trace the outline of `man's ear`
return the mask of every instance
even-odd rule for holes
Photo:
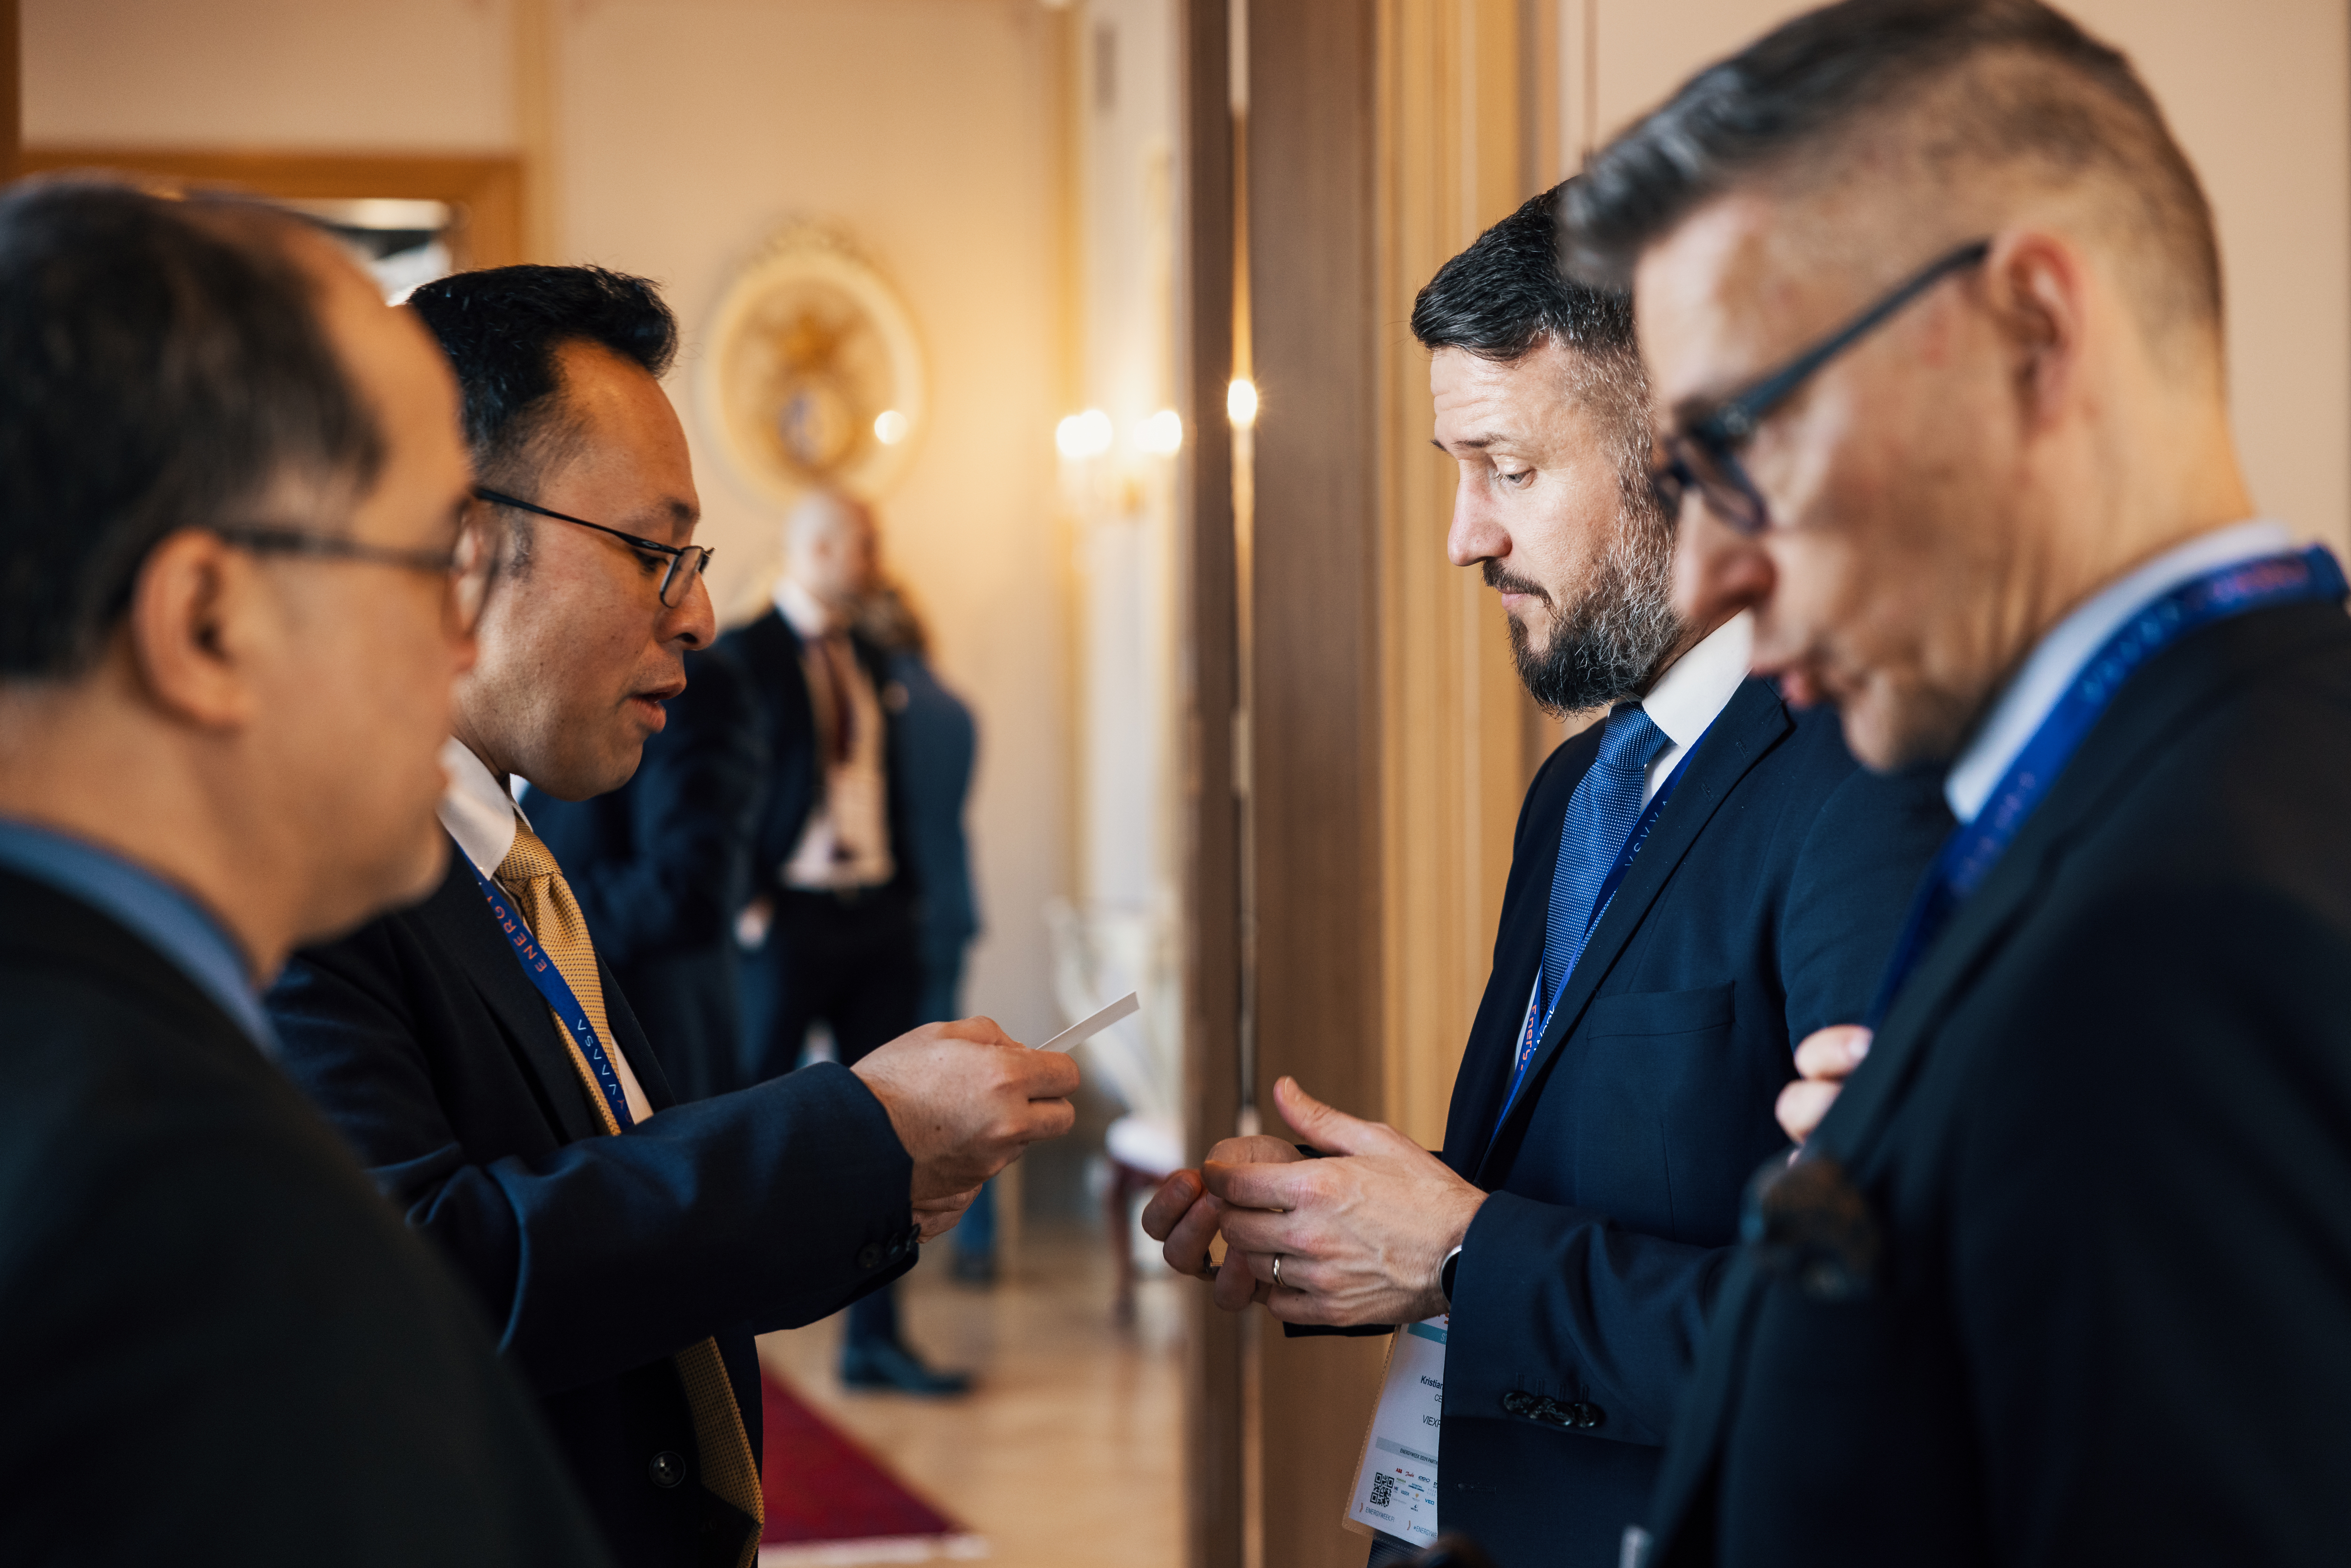
[[[2078,247],[2061,236],[2034,230],[2000,236],[1987,262],[1986,285],[1994,322],[2007,347],[2012,383],[2022,416],[2030,428],[2044,428],[2056,421],[2079,386],[2087,321],[2089,277],[2087,257]]]
[[[191,528],[170,534],[149,553],[137,579],[124,624],[132,664],[148,697],[166,712],[196,727],[219,730],[240,729],[256,718],[261,700],[253,680],[253,660],[262,639],[259,618],[266,612],[266,591],[255,559],[206,530]]]

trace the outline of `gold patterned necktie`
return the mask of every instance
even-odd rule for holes
[[[497,868],[495,876],[587,1014],[606,1051],[618,1052],[610,1029],[601,979],[585,920],[550,852],[527,824],[517,819],[515,842]],[[673,1358],[689,1401],[705,1488],[754,1522],[738,1557],[737,1568],[752,1568],[764,1526],[764,1500],[759,1479],[723,1358],[714,1339],[705,1339],[677,1353]],[[590,1101],[608,1134],[622,1131],[585,1056],[559,1017],[554,1021]]]

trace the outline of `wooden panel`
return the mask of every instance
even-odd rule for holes
[[[1457,477],[1456,465],[1431,446],[1427,357],[1405,329],[1379,333],[1384,503],[1381,509],[1384,832],[1384,1101],[1387,1119],[1430,1147],[1440,1142],[1464,1043],[1488,977],[1517,811],[1529,778],[1532,706],[1516,676],[1498,602],[1478,573],[1450,566],[1444,553]],[[1524,167],[1522,7],[1514,0],[1382,0],[1378,322],[1406,323],[1416,294],[1439,267],[1532,193]]]
[[[1256,954],[1257,1090],[1271,1131],[1270,1083],[1289,1072],[1326,1101],[1366,1114],[1382,1115],[1380,862],[1379,345],[1384,329],[1375,291],[1375,0],[1278,1],[1249,5],[1248,204],[1252,365],[1260,402],[1254,434],[1253,679],[1250,692]],[[1366,1544],[1337,1524],[1376,1388],[1384,1341],[1284,1338],[1278,1324],[1253,1313],[1260,1359],[1259,1418],[1263,1457],[1263,1563],[1280,1568],[1360,1568]]]
[[[1520,201],[1526,126],[1521,0],[1259,0],[1248,8],[1249,106],[1242,151],[1247,364],[1259,392],[1230,566],[1241,578],[1237,679],[1247,706],[1246,803],[1239,835],[1251,1087],[1272,1131],[1270,1084],[1287,1072],[1332,1103],[1436,1141],[1486,967],[1529,750],[1543,737],[1518,687],[1492,596],[1443,559],[1453,470],[1429,448],[1426,360],[1405,328],[1414,294],[1440,264]],[[1223,1504],[1197,1503],[1194,1563],[1355,1568],[1366,1547],[1337,1524],[1384,1352],[1378,1340],[1289,1339],[1261,1313],[1247,1321],[1242,1396],[1233,1406],[1249,1496],[1239,1552],[1220,1555],[1198,1522]],[[1204,128],[1223,108],[1204,82],[1217,48],[1207,0],[1196,0],[1187,51],[1203,71],[1187,87],[1192,116],[1192,408],[1206,432],[1216,351],[1205,269],[1231,234],[1208,228]],[[1224,630],[1207,615],[1208,468],[1224,456],[1201,442],[1195,459],[1192,635],[1206,641]],[[1198,1412],[1228,1396],[1221,1337],[1196,1353]],[[1221,1474],[1235,1438],[1196,1424],[1194,1463]],[[1195,1059],[1195,1114],[1213,1102],[1220,1038]],[[1205,729],[1194,737],[1196,767],[1229,758]],[[1191,650],[1196,680],[1212,669],[1203,645]],[[1195,907],[1190,928],[1205,943],[1209,916]],[[1193,888],[1208,888],[1215,869],[1192,866]],[[1214,778],[1195,779],[1196,801],[1211,798]]]
[[[108,169],[183,185],[227,187],[266,196],[295,198],[402,198],[440,200],[463,209],[465,220],[450,239],[459,267],[497,267],[521,260],[520,162],[515,158],[455,156],[90,146],[41,146],[23,150],[23,170]]]
[[[1240,806],[1234,786],[1234,723],[1239,702],[1232,441],[1224,404],[1234,360],[1234,144],[1229,104],[1228,0],[1180,0],[1177,23],[1182,133],[1176,372],[1186,437],[1179,460],[1176,531],[1182,789],[1181,799],[1187,1152],[1194,1162],[1236,1126],[1240,1103]],[[1195,1568],[1237,1568],[1244,1560],[1248,1413],[1243,1388],[1243,1320],[1218,1312],[1203,1287],[1191,1299],[1185,1406],[1188,1563]]]
[[[0,0],[0,181],[14,179],[19,172],[22,140],[22,30],[18,0]]]

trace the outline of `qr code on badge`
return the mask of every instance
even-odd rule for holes
[[[1372,1481],[1370,1505],[1376,1508],[1391,1507],[1395,1483],[1393,1477],[1386,1473],[1375,1473]]]

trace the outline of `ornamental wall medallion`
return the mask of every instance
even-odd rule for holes
[[[730,464],[758,492],[786,505],[814,486],[826,485],[868,499],[880,498],[902,477],[925,423],[926,402],[924,371],[912,318],[895,291],[845,236],[817,225],[798,223],[778,233],[751,258],[720,298],[698,371],[698,400]]]

